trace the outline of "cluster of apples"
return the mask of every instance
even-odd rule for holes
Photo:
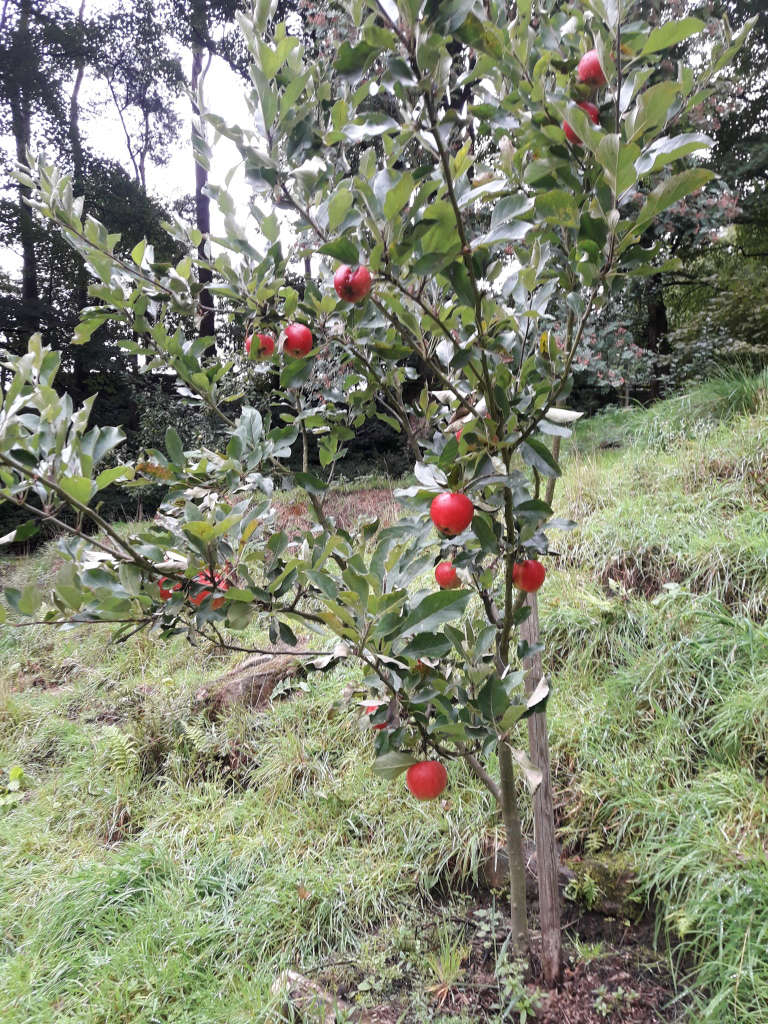
[[[283,350],[288,354],[295,357],[305,357],[311,350],[313,346],[313,335],[306,325],[298,323],[290,323],[285,329],[285,338],[283,346]],[[276,346],[275,340],[271,335],[260,333],[255,336],[258,342],[258,349],[254,356],[261,358],[269,358],[274,354]],[[245,340],[244,346],[247,355],[250,355],[254,337],[250,335]]]
[[[334,288],[339,298],[346,302],[357,303],[361,301],[369,294],[371,286],[371,275],[368,268],[361,265],[353,268],[345,264],[338,268],[334,276]],[[300,323],[290,323],[285,329],[285,337],[282,350],[289,355],[298,358],[307,357],[313,346],[313,336],[308,327]],[[276,347],[275,339],[269,334],[257,333],[258,349],[254,354],[254,358],[269,358],[274,355]],[[244,343],[246,354],[250,355],[253,344],[253,336],[249,334]]]
[[[576,72],[577,78],[580,83],[596,88],[600,88],[606,84],[606,78],[602,68],[597,50],[592,48],[580,59]],[[593,103],[585,101],[577,104],[588,116],[595,125],[599,123],[599,108]],[[582,141],[567,121],[563,121],[562,127],[569,142],[576,146],[582,146]]]
[[[445,492],[434,497],[430,507],[430,516],[436,528],[441,535],[448,537],[457,536],[471,524],[474,513],[474,507],[470,499],[463,493]],[[515,564],[513,568],[513,583],[517,589],[530,593],[537,591],[543,584],[546,574],[546,568],[536,559],[527,559]],[[451,561],[440,561],[434,571],[436,581],[440,589],[453,589],[462,585],[457,572]]]

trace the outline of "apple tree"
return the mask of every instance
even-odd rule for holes
[[[83,213],[68,176],[38,157],[19,172],[37,210],[83,255],[94,282],[73,341],[84,345],[101,324],[111,321],[145,373],[173,373],[180,393],[219,417],[228,438],[225,449],[184,451],[175,430],[136,463],[119,462],[120,431],[88,427],[90,400],[77,410],[54,386],[60,356],[35,335],[25,356],[8,358],[0,426],[0,498],[30,512],[30,520],[5,541],[31,536],[41,518],[60,527],[63,565],[50,592],[5,589],[6,616],[11,623],[113,623],[117,642],[141,630],[251,650],[237,635],[257,620],[277,640],[295,646],[297,626],[334,638],[332,655],[357,659],[364,671],[344,699],[373,729],[376,771],[389,778],[406,771],[408,788],[419,798],[439,795],[446,783],[445,763],[462,757],[500,803],[509,855],[513,948],[526,952],[528,936],[516,773],[536,787],[542,776],[517,737],[525,717],[544,713],[547,682],[526,693],[523,663],[540,651],[519,634],[531,610],[526,597],[545,581],[550,531],[573,525],[552,516],[560,439],[568,436],[570,372],[588,320],[627,278],[659,271],[655,248],[640,244],[654,218],[713,177],[691,154],[705,154],[710,138],[676,128],[740,45],[748,26],[735,37],[725,22],[697,69],[666,60],[668,50],[703,29],[696,17],[669,21],[651,30],[625,0],[351,0],[347,39],[310,59],[286,26],[272,22],[269,0],[260,0],[239,20],[251,57],[248,124],[233,125],[215,111],[203,111],[212,146],[221,135],[236,143],[252,197],[236,204],[226,185],[209,185],[225,230],[207,239],[177,220],[166,228],[188,251],[175,266],[160,262],[143,242],[127,253],[106,226]],[[404,516],[386,529],[373,520],[342,530],[327,511],[326,496],[344,446],[364,422],[377,417],[403,433],[413,455],[415,483],[400,492]],[[199,270],[213,272],[207,292],[233,309],[243,327],[244,359],[269,366],[274,375],[274,419],[236,401],[222,383],[239,368],[219,357],[215,338],[197,336],[202,316]],[[117,480],[131,486],[165,481],[168,497],[155,521],[117,530],[98,512],[99,491]],[[287,479],[307,494],[315,525],[298,539],[275,527],[273,486]],[[340,371],[326,388],[307,387],[318,359],[332,354]],[[320,466],[291,471],[286,460],[315,437]],[[212,154],[202,132],[196,132],[197,160],[208,166]],[[296,286],[296,268],[306,267],[303,294]],[[492,753],[498,754],[498,778],[488,767]]]

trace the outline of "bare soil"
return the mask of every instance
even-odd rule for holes
[[[328,492],[324,502],[324,510],[329,517],[335,520],[337,526],[345,530],[353,525],[361,518],[370,519],[379,518],[381,525],[388,526],[399,516],[399,507],[389,488],[370,488],[348,492]],[[296,536],[309,530],[315,523],[311,509],[307,502],[302,501],[276,502],[277,529],[285,530],[290,536]]]

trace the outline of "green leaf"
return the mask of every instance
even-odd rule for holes
[[[652,30],[645,45],[640,52],[640,57],[672,47],[696,34],[700,33],[705,27],[705,23],[696,17],[689,17],[678,20],[672,20]]]
[[[169,427],[165,433],[165,449],[168,454],[168,457],[175,466],[183,466],[186,461],[184,458],[184,452],[180,437],[176,432],[173,427]]]
[[[417,763],[410,753],[395,751],[391,751],[377,757],[373,766],[373,770],[376,775],[388,780],[393,780],[408,769],[412,765]]]
[[[0,538],[0,545],[23,541],[36,534],[39,529],[39,525],[35,520],[30,520]]]
[[[215,535],[215,527],[206,521],[193,521],[182,524],[182,531],[206,543],[212,540]]]
[[[419,602],[417,606],[413,608],[401,626],[401,635],[405,636],[415,631],[417,626],[421,632],[433,629],[437,626],[458,618],[463,614],[472,596],[471,591],[447,590],[430,594]]]
[[[348,238],[344,237],[327,243],[320,247],[318,252],[332,257],[350,265],[354,265],[359,262],[358,249]]]
[[[709,148],[713,145],[713,140],[703,133],[685,133],[674,137],[664,136],[653,141],[635,161],[635,168],[639,176],[643,176],[659,170],[669,163],[682,158],[700,149]]]
[[[479,541],[483,550],[487,552],[494,552],[499,550],[499,542],[495,534],[490,518],[483,512],[476,511],[473,517],[471,528],[473,532]]]
[[[343,76],[354,76],[365,69],[378,53],[378,49],[363,41],[352,47],[349,42],[344,41],[339,49],[334,65],[335,69]]]
[[[328,203],[328,209],[329,229],[334,232],[342,223],[353,204],[353,194],[348,188],[341,188],[333,194]]]
[[[648,196],[628,234],[619,247],[619,252],[641,235],[647,226],[662,212],[680,200],[708,183],[714,176],[712,171],[702,168],[691,168],[665,179]]]
[[[451,650],[451,643],[444,635],[433,632],[416,634],[405,646],[400,649],[395,648],[396,652],[400,657],[409,658],[419,658],[423,657],[438,658],[443,657]]]
[[[387,193],[383,206],[384,215],[390,220],[394,218],[406,204],[410,199],[415,186],[415,182],[412,174],[409,172],[399,176],[391,186]]]
[[[94,479],[96,490],[100,490],[121,479],[129,480],[134,478],[135,472],[132,466],[122,465],[105,469]]]
[[[561,471],[546,444],[530,436],[527,441],[523,442],[520,451],[524,462],[544,475],[550,477],[557,477],[561,476]]]
[[[25,616],[31,616],[35,614],[42,604],[42,594],[39,586],[32,584],[26,586],[20,591],[13,588],[5,588],[5,601],[17,612]]]
[[[90,479],[80,476],[75,476],[71,477],[63,477],[59,482],[61,487],[69,497],[82,504],[87,504],[91,497],[93,492],[93,484]]]
[[[297,485],[311,494],[316,495],[324,494],[327,489],[327,484],[315,475],[308,472],[296,472],[294,475],[294,480]]]
[[[579,223],[579,213],[576,201],[572,194],[564,190],[552,190],[538,195],[535,202],[536,210],[546,221],[556,223],[563,227],[577,227]]]
[[[143,239],[131,250],[131,257],[136,265],[140,266],[142,262],[147,245],[147,239]]]

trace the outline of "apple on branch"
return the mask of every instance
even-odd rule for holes
[[[580,83],[601,87],[606,84],[606,78],[601,65],[598,53],[596,49],[590,49],[580,60],[577,67],[577,77]]]
[[[463,532],[471,524],[474,513],[474,507],[470,499],[462,493],[445,493],[438,494],[433,500],[430,507],[430,516],[435,526],[440,533],[449,537],[455,536]]]
[[[355,303],[362,301],[370,292],[371,284],[371,274],[367,267],[359,266],[353,270],[349,265],[343,264],[337,270],[334,276],[334,287],[339,298],[346,302]]]
[[[284,351],[292,356],[299,357],[304,357],[311,351],[313,344],[313,337],[309,328],[302,324],[294,323],[290,323],[285,329]]]
[[[409,791],[419,800],[430,800],[440,796],[447,784],[447,772],[445,767],[441,762],[432,760],[417,763],[409,767],[406,773],[406,785]]]
[[[518,563],[513,566],[513,583],[516,588],[522,591],[529,593],[537,591],[543,584],[546,574],[546,568],[539,560],[529,559]]]
[[[436,581],[441,589],[453,589],[458,588],[461,584],[456,570],[451,561],[441,561],[436,567],[434,573]]]
[[[269,357],[273,355],[275,350],[275,341],[270,335],[258,333],[256,337],[258,341],[258,347],[254,353],[254,357]],[[253,340],[252,336],[246,337],[244,346],[246,354],[250,356]]]

